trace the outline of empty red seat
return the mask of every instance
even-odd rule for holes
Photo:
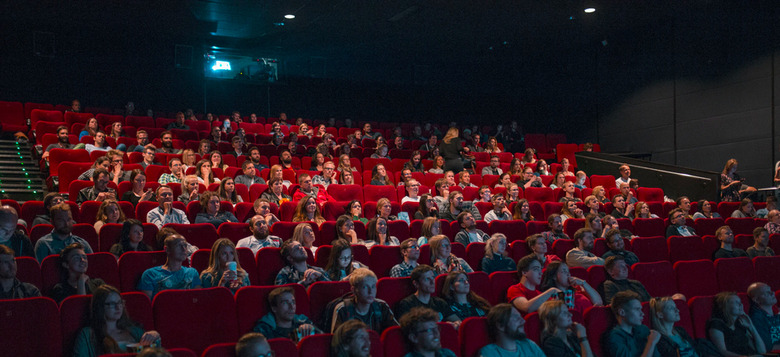
[[[486,317],[471,317],[464,320],[461,325],[459,331],[459,335],[461,343],[461,356],[476,356],[480,349],[486,345],[490,344],[491,340],[488,334],[487,321]]]
[[[580,229],[585,227],[585,219],[570,218],[565,220],[563,225],[564,231],[568,236],[573,238],[576,231]]]
[[[258,265],[258,277],[257,282],[252,282],[256,285],[274,285],[276,276],[281,269],[285,266],[280,253],[281,249],[274,247],[266,247],[259,250],[255,256],[256,262],[261,262]],[[278,221],[274,226],[279,223]]]
[[[776,274],[780,269],[780,256],[773,256],[771,257],[755,257],[753,260],[756,281],[760,281],[769,285],[772,289],[774,291],[780,290],[780,274]]]
[[[322,326],[322,323],[325,319],[324,312],[325,314],[327,304],[335,299],[340,297],[351,291],[351,286],[348,281],[324,281],[320,282],[316,282],[310,285],[307,290],[309,304],[309,308],[311,312],[310,316],[315,323]],[[377,287],[377,297],[382,298],[379,294],[379,290]]]
[[[664,191],[660,188],[638,187],[637,192],[637,197],[639,201],[652,202],[664,202]]]
[[[393,266],[403,261],[402,255],[399,246],[386,246],[374,245],[369,251],[370,258],[368,264],[370,269],[376,274],[378,278],[388,277]]]
[[[62,123],[70,127],[72,123],[66,123],[63,117],[63,113],[59,111],[55,110],[45,110],[35,109],[31,111],[30,118],[30,126],[34,128],[39,121],[52,122],[57,122]]]
[[[137,284],[145,270],[157,266],[163,265],[167,261],[167,256],[164,251],[154,251],[150,252],[127,252],[122,255],[118,262],[118,268],[120,280],[120,290],[124,292],[136,291]]]
[[[641,282],[651,296],[671,296],[677,292],[677,287],[675,281],[671,278],[674,274],[674,270],[671,263],[667,261],[658,261],[656,262],[640,262],[635,264],[631,267],[631,271],[633,278]],[[660,280],[659,277],[668,277]]]
[[[670,236],[667,240],[669,251],[669,258],[672,263],[683,260],[688,260],[709,259],[711,252],[706,250],[701,238],[697,236],[684,237],[682,236]]]
[[[165,227],[171,227],[184,237],[186,238],[187,242],[199,248],[207,249],[211,248],[212,244],[219,238],[216,228],[210,223],[201,223],[197,224],[166,224]]]
[[[554,201],[553,192],[550,188],[546,187],[531,187],[524,189],[523,195],[526,199],[530,201],[545,202],[550,202]]]
[[[41,271],[40,266],[36,259],[32,257],[17,257],[15,259],[17,266],[17,272],[16,277],[22,282],[33,284],[41,290],[42,286],[41,275]]]
[[[60,304],[60,313],[63,341],[63,353],[68,356],[73,350],[76,338],[80,329],[89,324],[91,296],[83,295],[75,295],[65,298]]]
[[[591,175],[590,178],[591,187],[602,186],[608,191],[612,188],[616,188],[615,180],[616,180],[614,176],[610,175]]]
[[[401,300],[411,294],[415,291],[410,277],[394,278],[386,277],[379,280],[377,284],[377,297],[383,299],[390,307],[394,309],[396,304]]]
[[[382,198],[386,198],[393,202],[397,201],[396,189],[392,186],[387,185],[383,186],[367,185],[363,187],[363,197],[365,202],[375,202]]]
[[[304,287],[299,284],[287,284],[280,286],[271,285],[263,286],[250,286],[244,287],[238,290],[235,295],[236,307],[239,312],[238,317],[238,331],[240,335],[251,332],[257,321],[271,311],[268,301],[268,295],[275,289],[281,287],[289,287],[293,289],[295,297],[296,307],[296,314],[303,314],[308,316],[310,314],[309,303],[309,298]]]
[[[500,233],[504,234],[507,238],[507,242],[511,243],[517,240],[523,240],[527,237],[526,226],[526,222],[519,220],[504,221],[498,220],[494,220],[489,223],[489,232],[491,235],[496,233]]]
[[[575,247],[574,241],[570,239],[558,239],[553,242],[552,249],[552,253],[556,255],[561,258],[561,260],[565,261],[567,252]]]
[[[752,235],[753,229],[757,227],[755,219],[751,218],[736,218],[730,217],[726,218],[725,222],[733,231],[734,235],[743,234],[747,234]]]
[[[746,292],[749,285],[756,281],[755,276],[753,262],[747,257],[741,257],[739,258],[726,258],[716,259],[714,264],[718,285],[720,291],[727,291]]]
[[[530,222],[526,222],[527,230],[527,235],[530,236],[538,233],[542,233],[548,230],[549,230],[548,223],[545,221],[528,221]]]
[[[694,296],[715,295],[719,290],[713,262],[709,260],[696,260],[692,261],[679,261],[673,264],[677,283],[677,290],[689,298]]]
[[[491,289],[493,293],[491,304],[495,304],[503,302],[507,302],[506,297],[507,291],[509,287],[518,283],[519,279],[517,272],[495,272],[489,275]]]
[[[637,218],[633,220],[634,234],[640,237],[661,236],[665,236],[665,227],[663,219],[659,218]]]
[[[638,257],[641,262],[665,261],[669,260],[669,254],[666,239],[661,236],[655,237],[640,237],[634,238],[631,242],[632,250]]]
[[[717,212],[724,218],[730,218],[733,211],[738,210],[740,202],[719,202],[717,208]]]
[[[584,318],[589,342],[591,349],[595,356],[601,356],[605,355],[602,347],[601,340],[606,333],[614,324],[614,316],[609,306],[594,306],[585,311]]]
[[[706,330],[706,324],[711,315],[714,296],[696,296],[694,297],[688,297],[688,304],[693,325],[694,335],[691,337],[698,338],[708,338],[708,334]]]
[[[0,328],[3,332],[3,354],[10,356],[62,356],[62,333],[59,310],[57,304],[52,299],[45,297],[37,297],[24,299],[0,300],[0,310],[4,314],[0,322]]]

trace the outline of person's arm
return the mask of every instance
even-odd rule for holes
[[[725,344],[725,340],[724,336],[723,331],[714,328],[710,328],[708,332],[709,332],[710,340],[716,347],[723,357],[740,357],[742,355],[728,351]]]
[[[73,351],[73,357],[89,357],[96,356],[94,345],[92,329],[89,327],[83,327],[79,332],[74,344]]]
[[[561,291],[553,286],[541,294],[530,300],[523,296],[517,297],[511,301],[512,305],[519,310],[525,313],[529,313],[537,311],[541,305],[543,303],[548,300],[552,296],[557,294]]]
[[[454,241],[463,245],[467,247],[469,243],[469,241],[468,234],[461,230],[456,235],[455,234]]]
[[[595,306],[599,306],[603,305],[602,299],[598,292],[586,281],[575,277],[571,277],[572,285],[576,285],[581,286],[593,305]]]
[[[763,340],[761,337],[752,321],[748,315],[743,313],[743,315],[739,317],[736,323],[742,323],[746,327],[747,327],[753,337],[754,343],[756,350],[759,354],[763,354],[767,352],[767,350]]]

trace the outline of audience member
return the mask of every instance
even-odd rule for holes
[[[193,167],[194,168],[196,164],[196,156],[194,150],[188,148],[183,150],[181,156],[182,154],[182,169],[186,172],[189,168]]]
[[[42,224],[51,224],[50,209],[54,206],[59,204],[65,202],[64,198],[62,194],[58,192],[51,192],[45,195],[43,201],[44,214],[36,215],[32,223],[31,228],[37,225]]]
[[[516,202],[513,215],[513,220],[521,220],[527,222],[535,220],[534,216],[530,213],[530,202],[526,199],[521,199]]]
[[[389,275],[391,277],[405,277],[410,276],[413,269],[418,266],[417,260],[419,259],[420,253],[420,249],[416,238],[409,238],[400,243],[400,252],[403,257],[403,261],[391,268]]]
[[[612,198],[612,202],[614,209],[610,214],[617,219],[624,218],[629,218],[633,216],[634,204],[627,204],[625,198],[621,195],[616,195]]]
[[[734,235],[732,230],[728,225],[720,227],[716,230],[715,235],[720,243],[720,248],[714,252],[712,256],[713,260],[722,258],[748,257],[747,253],[743,250],[738,248],[733,248],[734,240]]]
[[[320,188],[313,185],[311,177],[309,174],[304,173],[298,176],[299,188],[293,195],[293,200],[303,200],[307,196],[315,199],[317,206],[322,206],[329,199],[329,195],[327,194],[325,190],[320,190]]]
[[[35,256],[39,263],[47,256],[60,253],[66,247],[74,243],[78,243],[82,246],[85,253],[89,254],[94,253],[88,242],[82,238],[72,234],[72,230],[74,222],[73,220],[70,206],[66,203],[61,203],[53,206],[50,210],[53,226],[53,230],[48,234],[43,236],[35,243],[34,250]]]
[[[72,149],[76,146],[70,143],[69,132],[66,126],[62,125],[62,126],[57,127],[56,132],[57,138],[57,142],[49,145],[46,147],[44,152],[42,155],[42,159],[48,160],[48,156],[50,155],[50,150],[57,148],[62,149]]]
[[[304,249],[309,251],[313,254],[315,254],[318,247],[313,245],[316,238],[314,231],[312,227],[309,223],[299,223],[295,228],[291,239],[298,242],[302,245]]]
[[[555,261],[548,264],[543,273],[542,277],[541,290],[545,290],[554,287],[562,291],[552,298],[563,300],[569,309],[584,314],[585,310],[592,306],[599,306],[603,305],[601,297],[595,289],[585,280],[572,276],[566,263],[559,261]]]
[[[273,357],[274,355],[269,343],[268,342],[266,337],[261,333],[251,332],[243,335],[238,341],[235,346],[235,357],[256,357],[260,356],[267,357]]]
[[[485,250],[485,255],[482,259],[481,263],[482,271],[488,274],[498,271],[514,271],[516,268],[516,263],[508,256],[507,249],[507,240],[505,235],[501,233],[495,233],[486,241]]]
[[[148,144],[143,147],[139,145],[138,148],[141,148],[137,151],[143,152],[143,160],[139,163],[144,170],[151,165],[161,165],[155,160],[156,152],[156,148],[153,144]]]
[[[392,206],[391,202],[388,198],[384,197],[378,200],[376,204],[377,207],[376,212],[376,216],[383,218],[388,221],[398,220],[398,216],[392,215]]]
[[[91,153],[95,151],[103,151],[107,152],[113,148],[107,144],[105,131],[99,130],[94,134],[94,144],[89,144],[91,143],[86,144],[84,148],[87,152]]]
[[[347,206],[347,214],[351,217],[353,221],[361,221],[364,225],[368,223],[368,221],[362,214],[362,203],[358,200],[352,200]]]
[[[624,291],[616,294],[612,300],[611,309],[615,317],[617,324],[610,330],[606,334],[603,338],[603,348],[605,355],[610,357],[635,356],[649,357],[652,356],[661,357],[656,348],[661,337],[660,333],[647,327],[642,324],[643,315],[641,303],[637,294],[630,291]]]
[[[487,316],[487,321],[488,335],[494,343],[487,345],[480,349],[479,354],[482,357],[499,357],[508,355],[512,355],[534,357],[542,357],[546,355],[539,346],[534,342],[526,337],[524,330],[525,321],[519,311],[509,304],[504,303],[492,307]]]
[[[86,201],[96,201],[101,202],[108,199],[116,199],[116,191],[112,188],[108,187],[109,175],[107,171],[101,168],[99,168],[94,170],[92,175],[93,181],[93,186],[87,187],[80,190],[78,194],[77,203],[81,204]]]
[[[215,287],[226,287],[235,293],[239,288],[250,285],[248,273],[241,267],[235,245],[228,238],[222,238],[215,241],[211,248],[208,267],[201,272],[200,279],[204,288]]]
[[[753,230],[753,235],[754,243],[752,246],[748,247],[746,252],[749,258],[754,258],[758,256],[774,256],[775,254],[772,248],[768,247],[769,241],[769,234],[766,228],[762,227],[758,227]]]
[[[500,160],[498,156],[496,155],[491,155],[490,161],[490,165],[483,168],[481,172],[482,177],[483,176],[488,175],[502,175],[503,171],[500,167]]]
[[[401,203],[402,204],[406,202],[419,202],[420,198],[419,194],[420,184],[417,180],[411,179],[406,182],[405,187],[407,194],[406,196],[402,198]]]
[[[563,205],[560,216],[561,219],[561,223],[565,223],[566,220],[572,218],[581,219],[585,218],[583,211],[579,208],[578,208],[575,199],[563,198]]]
[[[370,184],[373,185],[388,185],[393,186],[393,183],[388,174],[383,164],[377,164],[372,170],[372,178]]]
[[[521,312],[527,314],[537,311],[543,302],[548,300],[554,296],[558,296],[562,291],[555,287],[551,287],[543,292],[539,290],[542,280],[542,265],[536,256],[532,254],[524,257],[519,260],[517,264],[517,272],[520,279],[519,283],[509,287],[507,291],[507,301]]]
[[[249,227],[252,235],[239,240],[236,246],[238,248],[248,248],[252,250],[253,256],[261,249],[267,247],[280,247],[282,242],[281,238],[274,235],[269,235],[269,226],[265,218],[261,215],[256,215],[250,218],[250,223]]]
[[[547,356],[578,357],[593,357],[594,355],[591,350],[587,336],[587,332],[584,326],[572,321],[572,314],[564,301],[560,300],[551,300],[543,303],[539,310],[539,319],[542,326],[541,341],[541,348]]]
[[[150,251],[152,250],[147,244],[143,242],[144,234],[144,229],[142,224],[143,223],[135,219],[128,219],[123,223],[122,230],[117,238],[116,243],[112,245],[109,251],[118,258],[122,256],[125,252],[134,251]]]
[[[307,253],[303,245],[294,239],[291,239],[284,242],[281,246],[281,253],[282,259],[286,264],[277,275],[275,281],[275,285],[282,285],[292,283],[300,284],[307,288],[308,286],[317,281],[329,281],[327,274],[322,268],[311,266],[307,264]]]
[[[199,193],[200,184],[197,176],[192,175],[185,176],[181,185],[182,193],[177,197],[176,201],[182,202],[185,206],[194,201],[200,201],[202,197]]]
[[[438,218],[432,217],[428,217],[423,220],[423,223],[421,229],[421,236],[417,239],[418,245],[428,244],[429,240],[433,237],[437,235],[441,234],[441,222]]]
[[[337,357],[370,357],[371,349],[371,340],[368,331],[368,326],[360,320],[354,319],[345,322],[333,331],[333,337],[331,341],[331,346],[332,356]]]
[[[767,352],[761,333],[757,330],[750,317],[745,313],[741,299],[736,293],[726,291],[716,294],[713,304],[711,317],[706,326],[708,337],[722,355],[733,355],[746,356],[761,355]]]
[[[763,208],[756,210],[755,215],[756,213],[756,218],[767,218],[769,211],[778,209],[777,202],[777,197],[773,195],[767,195],[766,200],[766,206]]]
[[[96,216],[96,221],[94,225],[95,230],[98,235],[100,231],[104,224],[109,223],[123,223],[126,219],[124,212],[119,205],[119,202],[114,199],[108,199],[103,201],[99,207]]]
[[[610,202],[610,201],[606,196],[606,191],[603,186],[600,186],[600,185],[593,188],[592,195],[596,198],[598,202],[602,204],[606,204]]]
[[[695,349],[695,341],[689,336],[684,328],[680,326],[674,326],[680,319],[680,313],[674,300],[669,297],[662,297],[658,298],[652,298],[649,305],[650,309],[649,311],[651,323],[651,327],[656,331],[662,335],[656,346],[659,355],[664,356],[685,356],[698,357],[699,355]]]
[[[491,198],[491,202],[493,203],[493,209],[485,215],[484,220],[487,224],[494,220],[512,220],[512,213],[507,206],[506,201],[503,195],[496,195]]]
[[[268,182],[268,188],[261,194],[260,198],[265,199],[276,204],[279,206],[284,202],[288,202],[292,200],[292,197],[285,193],[284,192],[284,180],[278,177],[272,177]]]
[[[636,198],[631,190],[630,185],[629,183],[622,183],[618,186],[620,193],[620,194],[624,199],[627,204],[633,204],[635,205],[638,201],[638,199]]]
[[[517,185],[522,187],[525,189],[532,187],[544,187],[541,177],[534,175],[533,169],[530,167],[525,167],[522,172],[522,179],[517,182]]]
[[[771,351],[780,349],[780,314],[777,307],[777,298],[771,288],[765,283],[758,282],[750,285],[747,290],[747,294],[750,300],[750,306],[748,314],[758,334],[763,341],[766,350]]]
[[[481,220],[482,217],[478,210],[471,201],[464,201],[462,193],[458,191],[449,192],[447,204],[442,206],[439,213],[441,219],[447,220],[451,222],[457,220],[458,215],[462,212],[470,212],[475,220]]]
[[[628,184],[631,179],[630,177],[631,173],[631,170],[629,165],[624,163],[619,168],[620,177],[617,178],[615,182],[616,185],[619,189],[621,184],[624,183]]]
[[[330,184],[338,184],[336,178],[337,174],[335,171],[335,165],[332,161],[328,161],[323,164],[322,174],[316,175],[312,178],[312,185],[321,185],[327,189]]]
[[[325,270],[330,280],[335,281],[348,280],[354,271],[361,268],[366,268],[366,266],[359,262],[354,260],[351,247],[350,241],[343,239],[337,239],[332,242],[332,247]]]
[[[437,274],[443,274],[455,271],[464,271],[468,273],[473,272],[473,270],[464,259],[458,257],[451,253],[451,245],[448,237],[440,234],[430,238],[428,242],[430,246],[431,256],[431,264]]]
[[[555,174],[553,181],[549,186],[552,189],[561,188],[562,190],[564,183],[568,181],[566,181],[566,176],[561,172],[559,172]]]
[[[734,202],[740,201],[744,196],[752,194],[757,191],[754,187],[746,185],[743,180],[736,172],[738,165],[737,160],[732,158],[728,160],[720,176],[720,189],[721,201]]]
[[[154,224],[159,228],[166,224],[171,223],[190,224],[190,223],[184,211],[174,208],[172,204],[173,202],[173,191],[168,185],[162,185],[157,188],[156,193],[157,199],[159,206],[151,210],[147,214],[147,222]]]
[[[640,201],[636,203],[633,217],[631,217],[632,219],[641,218],[647,219],[652,218],[659,218],[659,215],[654,214],[650,211],[650,207],[648,203],[643,201]]]
[[[173,141],[173,137],[171,132],[166,130],[162,132],[160,136],[161,142],[161,147],[157,149],[157,153],[176,154],[181,154],[181,149],[174,148]]]
[[[679,208],[675,208],[669,212],[669,225],[666,230],[666,238],[673,236],[694,236],[697,234],[693,228],[686,225],[686,220],[685,215]]]
[[[217,193],[221,200],[229,202],[234,206],[238,203],[243,202],[242,196],[238,194],[233,178],[229,177],[225,177],[220,183]]]
[[[242,164],[242,175],[238,175],[235,179],[235,184],[243,184],[248,188],[255,184],[266,184],[266,181],[258,175],[256,169],[251,160],[245,160]]]
[[[143,170],[137,169],[131,170],[129,181],[132,183],[131,190],[126,191],[121,197],[121,201],[125,201],[130,202],[133,206],[137,206],[138,202],[145,201],[151,201],[156,200],[152,187],[146,188],[146,175]]]
[[[295,292],[293,288],[288,286],[273,289],[268,295],[267,299],[270,311],[256,322],[253,331],[261,333],[268,338],[288,338],[296,341],[303,337],[315,334],[321,332],[307,316],[303,314],[296,314],[296,305]]]
[[[541,233],[544,239],[551,244],[556,240],[561,239],[570,239],[568,235],[563,232],[563,225],[561,215],[554,213],[547,217],[548,226],[551,230]]]
[[[381,217],[376,217],[368,221],[366,229],[366,237],[365,241],[360,243],[370,248],[375,245],[386,246],[399,246],[400,243],[397,237],[388,234],[387,229],[387,220]]]
[[[625,243],[618,229],[612,229],[606,231],[605,235],[606,243],[609,250],[602,255],[602,259],[606,259],[612,256],[619,256],[623,258],[628,266],[632,266],[634,264],[639,262],[639,259],[635,253],[625,250]]]
[[[349,277],[352,293],[351,297],[341,299],[341,301],[335,305],[330,331],[334,333],[339,326],[350,320],[358,320],[366,324],[368,328],[375,331],[380,334],[387,328],[398,325],[392,311],[387,303],[380,299],[376,299],[376,291],[377,277],[372,271],[366,268],[358,268]]]
[[[493,195],[490,187],[486,185],[484,185],[479,188],[477,197],[479,198],[474,202],[484,202],[486,203],[491,202]]]
[[[22,282],[16,277],[17,267],[14,250],[5,245],[0,245],[0,300],[7,299],[19,299],[42,296],[39,289],[32,284],[28,283]]]
[[[326,221],[321,214],[319,206],[314,195],[309,195],[303,197],[299,200],[292,217],[292,222],[313,222],[319,225]],[[307,176],[301,175],[304,177],[308,180]]]
[[[637,294],[640,301],[643,302],[649,301],[650,295],[640,281],[628,279],[629,266],[623,256],[616,255],[608,257],[605,262],[605,270],[609,277],[603,283],[603,294],[605,303],[610,304],[613,298],[618,292],[625,291],[631,291]]]
[[[731,218],[756,218],[756,215],[752,200],[745,198],[740,201],[739,208],[731,213]]]
[[[543,268],[546,268],[549,263],[553,261],[559,261],[562,259],[555,254],[548,255],[548,243],[541,234],[534,234],[526,238],[526,243],[531,251],[531,255],[536,257],[542,265]]]
[[[476,227],[476,222],[472,214],[465,211],[458,214],[457,219],[461,229],[454,237],[455,242],[460,243],[467,247],[470,243],[474,242],[485,243],[489,238],[489,236],[481,230]]]
[[[216,178],[212,169],[215,164],[211,161],[205,159],[201,159],[196,165],[195,173],[198,177],[199,182],[203,184],[207,187],[213,183],[218,183],[221,181],[217,176]],[[216,153],[212,153],[212,160],[219,155]]]
[[[459,138],[459,131],[457,127],[450,127],[438,147],[441,155],[445,161],[444,170],[447,171],[459,172],[463,171],[463,159],[461,153],[464,149]]]
[[[59,303],[67,297],[73,295],[86,295],[90,294],[105,283],[102,279],[92,279],[86,274],[88,266],[88,258],[84,250],[84,246],[78,243],[72,243],[63,249],[60,253],[60,265],[59,269],[60,277],[60,282],[55,285],[51,292],[51,296],[55,301]]]
[[[181,159],[175,157],[168,160],[168,167],[171,173],[162,173],[157,182],[161,185],[165,185],[169,183],[182,183],[185,177],[185,172],[182,167]],[[197,166],[196,172],[200,173],[200,167],[205,160],[201,160]]]
[[[14,208],[8,205],[0,206],[0,245],[2,245],[12,249],[18,257],[25,256],[34,257],[33,247],[30,239],[22,229],[17,229],[18,221],[18,214]]]
[[[695,220],[702,218],[719,218],[721,217],[719,213],[712,210],[712,206],[711,202],[705,199],[701,199],[703,200],[698,201],[698,211],[691,217]]]
[[[165,290],[177,290],[198,289],[203,286],[197,271],[194,268],[183,266],[184,261],[188,259],[188,244],[185,238],[178,234],[173,234],[164,239],[164,249],[166,253],[167,260],[163,265],[147,269],[143,274],[138,284],[137,289],[145,293],[151,299],[159,292]]]
[[[435,321],[445,321],[453,323],[454,326],[459,326],[460,320],[446,301],[441,298],[434,296],[435,292],[435,272],[432,267],[425,265],[419,265],[412,271],[411,280],[416,292],[398,302],[396,308],[396,315],[404,318],[407,313],[411,312],[413,308],[422,307],[432,309],[436,314]]]
[[[450,272],[446,277],[443,284],[441,295],[461,321],[469,317],[478,317],[485,316],[490,309],[490,305],[487,300],[480,296],[470,289],[469,277],[465,272]]]
[[[438,207],[433,197],[429,194],[424,194],[420,196],[418,210],[414,214],[414,220],[423,220],[430,217],[438,218]]]
[[[581,228],[575,232],[574,239],[575,247],[567,252],[566,257],[566,264],[572,267],[579,267],[588,268],[594,265],[604,265],[604,259],[596,256],[591,252],[594,247],[594,237],[592,232],[586,228]]]
[[[150,144],[148,137],[148,134],[146,130],[141,129],[136,131],[136,144],[128,147],[128,152],[144,152],[145,147]]]

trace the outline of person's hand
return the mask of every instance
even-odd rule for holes
[[[144,333],[141,338],[139,342],[142,346],[149,346],[161,338],[159,333],[155,330],[151,330]]]
[[[587,283],[584,280],[573,276],[570,276],[569,278],[569,282],[570,286],[574,287],[577,286],[583,286]]]
[[[191,191],[189,196],[190,200],[194,200],[197,197],[198,193],[198,188],[195,188],[195,189]]]
[[[358,238],[356,233],[354,229],[350,229],[347,233],[346,235],[350,237],[351,237],[350,243],[353,244],[357,244],[358,242]]]
[[[144,192],[143,192],[139,200],[140,201],[149,201],[151,198],[153,194],[153,192],[151,188],[149,188]]]
[[[112,194],[108,192],[100,192],[96,198],[96,201],[100,201],[101,202],[107,199],[108,199],[112,198]]]
[[[226,270],[223,274],[218,284],[220,286],[226,286],[232,282],[236,280],[237,275],[235,271],[230,270]]]
[[[581,324],[574,322],[573,323],[571,327],[574,332],[575,332],[577,337],[580,338],[586,338],[587,336],[587,332],[585,327]]]
[[[651,329],[649,334],[647,340],[649,343],[657,344],[661,337],[661,335],[657,330]]]
[[[313,325],[309,324],[303,324],[298,327],[299,334],[304,337],[307,336],[313,335],[316,331],[316,329]]]
[[[634,210],[634,204],[629,204],[626,208],[626,212],[630,212]]]
[[[114,174],[115,177],[118,177],[122,170],[122,165],[120,164],[114,164],[112,168],[112,170]]]
[[[307,269],[304,273],[304,279],[307,283],[311,283],[315,281],[320,278],[322,274],[319,272],[313,269]]]
[[[685,301],[687,300],[686,296],[680,293],[675,293],[677,294],[672,295],[672,299],[675,300],[680,300]]]
[[[447,323],[451,324],[457,332],[460,326],[462,321],[458,320],[459,321],[448,321]]]
[[[558,296],[556,295],[560,293],[563,292],[559,289],[555,287],[552,287],[550,288],[543,293],[548,294],[548,296]]]
[[[172,202],[164,202],[163,205],[163,209],[164,215],[168,215],[171,212],[172,208]]]

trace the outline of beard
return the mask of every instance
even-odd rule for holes
[[[172,148],[172,141],[170,142],[163,141],[162,144],[163,147],[166,148]]]
[[[282,163],[287,164],[291,164],[292,158],[284,158],[280,161],[282,161]]]
[[[59,137],[58,141],[62,144],[69,144],[69,139],[66,135],[65,137]]]
[[[520,341],[525,340],[527,337],[524,331],[517,329],[519,330],[512,331],[507,334],[509,338]]]
[[[255,238],[261,241],[266,239],[268,236],[268,232],[259,232],[257,231],[253,234]]]

